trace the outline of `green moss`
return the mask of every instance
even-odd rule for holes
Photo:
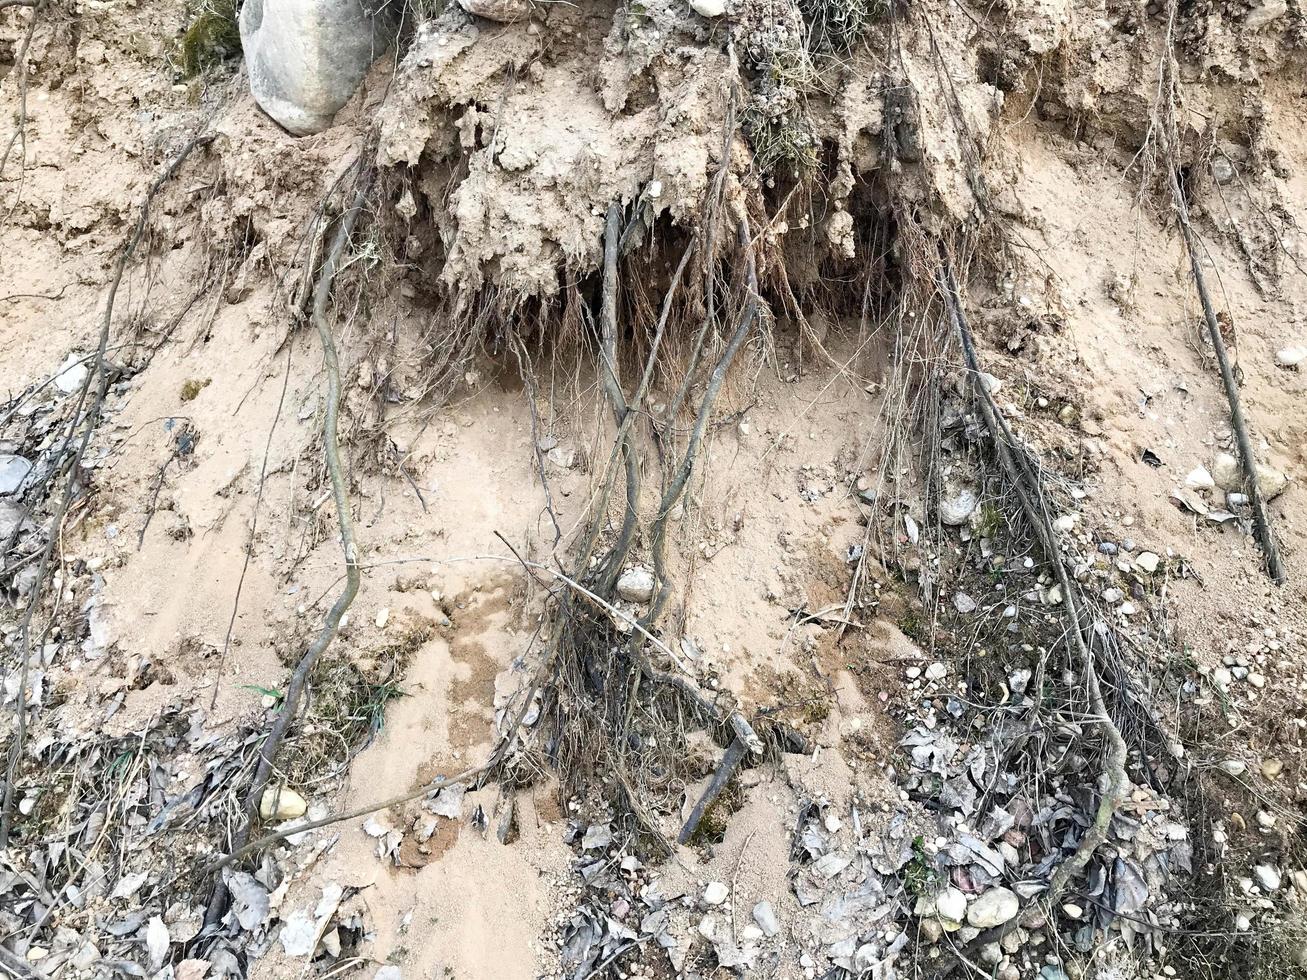
[[[919,646],[926,646],[928,639],[926,625],[916,611],[907,611],[899,622],[899,629],[904,635]]]
[[[824,697],[811,700],[805,705],[803,714],[804,720],[810,723],[823,723],[830,715],[830,702]]]
[[[238,24],[238,0],[205,0],[179,42],[179,66],[184,78],[193,78],[241,51],[241,45]]]
[[[188,402],[193,400],[199,395],[201,391],[211,383],[211,379],[206,378],[202,380],[198,379],[189,379],[183,385],[180,392],[180,397],[183,402]]]
[[[713,802],[704,811],[699,823],[687,842],[689,846],[720,843],[724,840],[730,816],[744,805],[743,791],[737,779],[732,779]]]

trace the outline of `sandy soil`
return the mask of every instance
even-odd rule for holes
[[[133,368],[111,391],[93,452],[93,492],[60,531],[59,559],[93,652],[44,665],[53,699],[36,722],[41,739],[132,735],[181,703],[216,737],[256,732],[340,582],[341,556],[319,446],[326,382],[318,340],[293,308],[315,207],[362,153],[370,121],[380,117],[386,164],[439,160],[417,184],[424,209],[442,206],[454,159],[483,168],[416,239],[442,240],[454,258],[443,278],[550,294],[563,270],[597,260],[603,200],[638,200],[655,174],[676,209],[704,192],[720,151],[721,52],[688,51],[677,67],[660,63],[646,102],[607,60],[597,79],[579,67],[611,54],[609,12],[588,4],[552,23],[573,45],[550,54],[538,36],[463,25],[451,34],[424,27],[409,57],[441,61],[426,77],[384,60],[328,133],[296,141],[257,112],[238,71],[183,83],[170,63],[186,9],[149,3],[117,12],[90,3],[56,11],[34,36],[23,161],[0,181],[0,392],[14,396],[93,350],[113,260],[151,179],[197,127],[212,125],[219,137],[163,191],[119,300],[109,360]],[[1244,403],[1261,457],[1289,478],[1272,505],[1290,584],[1271,586],[1252,538],[1175,506],[1172,491],[1229,445],[1228,415],[1175,224],[1145,192],[1112,119],[1090,134],[1014,102],[990,114],[991,87],[969,78],[962,111],[984,132],[1010,249],[970,283],[977,331],[1006,412],[1086,487],[1074,534],[1163,556],[1168,570],[1118,619],[1150,642],[1160,684],[1165,658],[1184,654],[1203,677],[1246,655],[1268,685],[1242,691],[1221,753],[1288,760],[1281,807],[1300,818],[1307,563],[1307,373],[1276,364],[1276,351],[1307,344],[1307,285],[1294,218],[1307,200],[1306,114],[1292,82],[1271,77],[1256,90],[1264,118],[1262,156],[1230,183],[1196,182],[1208,269],[1233,328]],[[889,346],[838,322],[824,339],[829,361],[799,347],[799,325],[780,316],[731,377],[686,503],[674,520],[671,565],[681,583],[667,616],[697,652],[698,675],[750,711],[773,710],[808,737],[810,751],[746,771],[723,841],[679,850],[660,867],[662,894],[689,898],[677,922],[703,933],[695,903],[710,880],[732,884],[732,940],[758,901],[770,902],[785,926],[770,976],[808,976],[816,926],[794,895],[791,847],[802,806],[817,799],[826,813],[861,813],[878,834],[907,800],[896,779],[912,711],[946,704],[904,684],[937,658],[906,635],[925,607],[891,555],[872,554],[864,594],[880,597],[837,631],[871,511],[859,493],[876,483],[873,453],[883,441]],[[377,736],[339,772],[325,771],[299,785],[313,815],[367,805],[481,761],[536,661],[546,596],[503,544],[536,561],[563,560],[603,474],[613,429],[589,360],[574,352],[533,404],[509,352],[489,350],[465,365],[445,402],[420,398],[430,325],[445,312],[414,280],[387,295],[338,297],[346,406],[344,429],[364,583],[332,652],[367,672],[404,645],[404,669]],[[268,926],[306,916],[339,886],[332,933],[351,948],[344,963],[368,976],[529,978],[558,975],[560,937],[581,893],[570,832],[594,814],[547,775],[525,791],[469,791],[455,820],[411,802],[319,832],[308,852],[288,850]],[[911,192],[945,200],[930,221],[971,206],[957,141],[926,144],[941,166]],[[532,87],[514,89],[504,130],[465,115],[500,89],[505,66],[533,64]],[[249,975],[280,978],[311,968],[268,931],[257,941]],[[1028,52],[1042,53],[1080,29],[1057,12],[1026,12]],[[840,153],[853,157],[871,110],[850,95]],[[16,51],[28,12],[0,9],[0,55]],[[499,842],[495,817],[512,798],[517,839]],[[708,774],[661,817],[670,835]],[[911,824],[931,840],[944,823],[914,807]],[[521,167],[491,164],[539,143],[539,154]],[[631,975],[663,976],[664,960],[649,954]],[[562,104],[575,108],[557,141],[549,121]],[[907,71],[926,92],[942,83],[916,63]],[[0,91],[13,92],[13,59],[0,57]],[[1220,110],[1230,93],[1218,85],[1203,108]],[[953,539],[925,563],[958,559]],[[926,138],[947,126],[928,112]],[[549,205],[524,218],[525,199]],[[378,378],[398,394],[377,400]]]

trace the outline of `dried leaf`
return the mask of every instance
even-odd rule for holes
[[[267,921],[270,909],[269,892],[249,874],[245,872],[236,872],[231,875],[228,882],[228,887],[232,895],[232,912],[243,931],[254,931],[262,927]]]
[[[148,954],[151,972],[157,971],[162,965],[167,956],[171,942],[167,927],[160,916],[155,916],[150,919],[146,929],[145,941]]]

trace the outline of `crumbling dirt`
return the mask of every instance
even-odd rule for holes
[[[813,4],[739,0],[717,19],[669,2],[553,4],[514,25],[425,11],[324,134],[294,140],[256,109],[235,58],[183,79],[175,43],[198,11],[148,2],[128,9],[51,1],[0,8],[0,141],[22,132],[0,174],[0,453],[59,468],[77,392],[58,382],[70,354],[109,378],[107,398],[57,527],[62,478],[2,498],[5,742],[15,754],[12,837],[0,863],[0,965],[17,975],[484,977],[957,976],[1037,977],[1282,976],[1307,965],[1304,798],[1307,368],[1280,362],[1307,343],[1302,15],[1295,5],[865,4],[851,49],[811,30]],[[233,848],[258,750],[345,574],[322,445],[329,379],[309,308],[324,249],[363,174],[373,181],[329,306],[344,390],[340,428],[362,585],[315,675],[274,776],[307,810],[259,817],[252,835],[431,791],[276,842],[221,872],[232,899],[206,927],[216,861]],[[1064,560],[1090,611],[1111,722],[1127,739],[1129,790],[1081,876],[1051,904],[1045,886],[1083,838],[1102,796],[1103,719],[1089,710],[1052,569],[999,470],[938,290],[940,260],[952,264],[998,409],[1039,464]],[[1160,64],[1173,49],[1179,65],[1178,162],[1259,459],[1288,478],[1269,506],[1289,578],[1273,586],[1241,506],[1190,475],[1233,447],[1229,412],[1167,189]],[[650,387],[633,406],[637,525],[623,567],[655,568],[655,522],[666,516],[668,605],[633,632],[650,604],[592,598],[627,512],[603,347],[604,228],[611,204],[620,210],[617,373],[629,397],[651,358]],[[665,515],[660,493],[686,444],[712,365],[755,300],[759,312],[715,402],[685,493]],[[713,832],[671,845],[732,743],[735,710],[767,740],[734,771]],[[160,190],[116,300],[104,366],[93,357],[117,259],[152,180],[197,133],[214,134]],[[948,916],[954,890],[967,910],[1009,888],[1022,910],[999,923]],[[710,719],[623,651],[692,683],[719,715]],[[35,601],[23,736],[17,734],[24,610]],[[332,663],[364,683],[342,718],[328,696]],[[708,345],[681,412],[670,410],[704,322]],[[436,784],[489,759],[498,763],[465,789]],[[960,522],[944,518],[960,487],[982,499]],[[564,678],[565,641],[586,653]],[[614,684],[628,715],[611,729]]]

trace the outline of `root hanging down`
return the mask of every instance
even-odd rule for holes
[[[560,596],[555,609],[554,669],[546,687],[558,747],[556,760],[564,780],[579,783],[602,773],[642,835],[657,850],[668,854],[672,847],[655,818],[676,808],[670,797],[686,765],[685,742],[689,729],[703,725],[726,750],[712,789],[696,807],[700,816],[746,756],[763,754],[764,742],[741,711],[702,691],[671,647],[657,637],[658,621],[673,588],[666,569],[666,529],[694,474],[718,397],[732,366],[760,319],[756,262],[747,217],[738,221],[736,238],[743,271],[738,311],[712,304],[697,332],[687,375],[677,387],[683,396],[695,385],[698,365],[713,365],[702,380],[703,392],[682,445],[671,427],[643,432],[639,425],[677,293],[695,255],[700,256],[707,278],[715,276],[711,253],[696,237],[689,240],[666,289],[645,364],[625,388],[622,378],[624,328],[619,319],[621,212],[615,204],[606,215],[598,324],[600,383],[615,425],[612,449],[590,524],[581,536],[575,560],[582,589]],[[655,588],[644,614],[633,624],[597,608],[591,598],[614,610],[616,584],[638,540],[647,541]],[[655,511],[647,519],[641,514],[642,434],[654,439],[665,464]],[[619,472],[624,476],[622,516],[607,551],[595,559]],[[714,363],[703,357],[714,335],[724,343]],[[698,822],[694,816],[677,837],[686,840]]]
[[[981,368],[949,260],[941,247],[942,263],[938,273],[939,285],[951,320],[961,344],[974,395],[988,429],[1002,469],[1014,489],[1021,510],[1034,531],[1046,559],[1061,586],[1066,633],[1080,662],[1094,723],[1101,728],[1105,742],[1099,803],[1093,820],[1071,855],[1055,869],[1045,898],[1054,908],[1073,880],[1084,871],[1097,848],[1107,842],[1110,822],[1130,792],[1131,782],[1125,770],[1128,752],[1126,742],[1107,709],[1093,646],[1092,630],[1085,621],[1079,585],[1069,574],[1054,531],[1040,475],[1035,471],[981,379]]]
[[[1154,114],[1154,125],[1160,133],[1161,154],[1174,210],[1184,243],[1203,314],[1207,335],[1216,359],[1229,409],[1231,427],[1234,432],[1244,481],[1253,513],[1254,532],[1263,555],[1266,571],[1276,585],[1283,585],[1287,579],[1267,504],[1261,489],[1256,460],[1233,369],[1203,272],[1198,240],[1191,223],[1188,203],[1180,179],[1179,139],[1175,110],[1180,97],[1173,34],[1178,8],[1177,0],[1169,0],[1167,7],[1168,28],[1161,56],[1157,105]]]
[[[1190,222],[1188,208],[1177,174],[1178,164],[1168,153],[1167,168],[1174,207],[1185,244],[1209,339],[1213,347],[1229,409],[1231,426],[1235,434],[1245,484],[1252,508],[1255,535],[1262,551],[1267,573],[1276,585],[1284,585],[1287,575],[1278,547],[1270,514],[1260,486],[1256,460],[1242,407],[1238,387],[1207,286],[1194,233]]]
[[[297,712],[300,699],[315,664],[337,634],[341,620],[357,595],[361,579],[346,481],[340,457],[338,422],[342,385],[336,347],[327,318],[334,280],[371,186],[372,174],[370,170],[361,175],[353,202],[341,218],[329,250],[321,268],[313,294],[312,317],[322,348],[328,384],[323,436],[323,450],[337,514],[346,573],[346,585],[329,610],[318,633],[302,657],[290,679],[280,711],[260,750],[258,764],[243,805],[241,825],[233,842],[232,853],[242,853],[259,816],[261,796],[270,779],[278,750]],[[220,876],[215,882],[206,917],[206,924],[216,923],[225,910],[228,891]]]

